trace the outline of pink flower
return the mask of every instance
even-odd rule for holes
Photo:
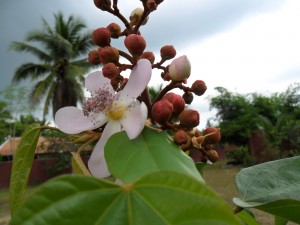
[[[183,55],[173,60],[170,65],[168,70],[170,75],[171,79],[175,81],[182,81],[186,79],[190,76],[191,70],[191,65],[186,55]]]
[[[147,108],[145,104],[138,101],[136,99],[145,89],[151,77],[152,70],[150,61],[146,59],[140,59],[137,64],[133,69],[126,85],[122,91],[115,93],[110,83],[110,80],[104,77],[100,71],[90,73],[85,80],[85,87],[91,92],[91,97],[87,99],[82,110],[71,106],[62,108],[58,110],[55,116],[55,122],[60,130],[69,134],[76,134],[88,130],[92,130],[100,127],[106,124],[100,139],[95,146],[90,158],[88,165],[90,172],[96,177],[102,178],[110,175],[106,163],[104,156],[104,147],[110,136],[124,129],[129,138],[133,139],[137,137],[143,129],[147,118]]]

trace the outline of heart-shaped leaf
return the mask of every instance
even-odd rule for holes
[[[299,171],[300,165],[300,156],[296,157],[290,158],[264,163],[248,168],[243,169],[237,174],[236,181],[237,188],[242,197],[241,199],[237,198],[233,200],[235,204],[245,208],[248,207],[254,207],[289,220],[300,223],[300,175]]]
[[[109,170],[113,175],[125,182],[131,182],[146,174],[158,171],[162,171],[166,170],[180,172],[191,176],[199,180],[203,181],[203,179],[197,170],[193,160],[182,151],[179,147],[169,140],[168,135],[164,132],[158,132],[149,128],[145,128],[141,134],[135,140],[129,140],[125,132],[120,132],[114,135],[110,138],[105,146],[105,156]]]
[[[37,145],[40,133],[40,129],[41,129],[39,124],[30,124],[25,131],[22,136],[20,143],[19,143],[14,156],[10,181],[9,195],[10,201],[10,208],[12,214],[20,205],[22,203],[25,191],[28,181]]]
[[[69,175],[53,179],[44,185],[16,212],[12,218],[11,225],[27,225],[31,224],[48,225],[58,224],[63,225],[101,224],[106,225],[173,225],[181,224],[190,225],[202,224],[235,225],[241,224],[235,216],[229,206],[218,196],[211,191],[202,183],[189,176],[173,172],[158,172],[144,176],[134,183],[121,186],[110,182],[80,175]]]

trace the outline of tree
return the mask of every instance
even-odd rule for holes
[[[43,114],[44,118],[48,114],[51,104],[53,117],[59,108],[66,106],[76,106],[78,102],[82,102],[84,98],[83,88],[82,90],[83,74],[92,66],[87,62],[86,58],[82,58],[83,54],[87,53],[92,45],[91,35],[88,33],[83,33],[83,29],[87,26],[80,20],[70,15],[66,21],[61,13],[54,14],[55,22],[53,29],[43,17],[43,30],[29,32],[24,42],[12,42],[10,48],[15,51],[20,52],[27,52],[33,55],[38,59],[38,63],[26,63],[19,66],[16,70],[13,78],[13,82],[18,82],[25,79],[30,79],[36,82],[30,94],[30,100],[33,106],[39,103],[44,99]]]
[[[12,118],[11,112],[8,109],[8,104],[4,101],[0,100],[0,115],[1,113],[0,122],[0,144],[4,142],[5,138],[10,134],[10,126],[9,122]]]
[[[251,133],[255,125],[254,120],[256,116],[256,110],[252,107],[250,102],[247,96],[236,93],[233,93],[222,87],[217,87],[215,88],[218,92],[218,95],[210,99],[210,109],[216,109],[217,111],[216,117],[217,125],[214,126],[220,126],[222,133],[222,140],[225,142],[241,145],[247,145]]]
[[[284,155],[299,154],[300,150],[300,143],[299,139],[300,127],[300,122],[299,118],[300,112],[299,108],[300,104],[300,84],[295,84],[290,86],[284,93],[274,93],[269,96],[264,96],[260,94],[254,93],[244,95],[236,93],[233,93],[222,87],[217,87],[216,89],[219,94],[210,100],[210,109],[217,109],[216,121],[222,132],[222,140],[225,142],[240,145],[247,145],[250,137],[253,132],[260,130],[267,141],[271,146],[272,150],[276,151],[276,150],[280,151],[282,158]]]

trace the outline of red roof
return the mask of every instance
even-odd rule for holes
[[[16,151],[18,145],[21,139],[20,137],[12,137],[14,138],[10,138],[0,145],[0,155],[5,156],[14,155]],[[48,147],[50,144],[50,140],[46,138],[41,136],[38,141],[37,147],[35,153],[38,154],[45,154],[47,151]]]

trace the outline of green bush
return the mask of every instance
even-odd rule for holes
[[[248,147],[242,146],[234,150],[228,151],[226,153],[226,157],[228,161],[229,164],[241,164],[247,167],[255,164],[255,160],[254,157],[249,154],[249,150]]]

